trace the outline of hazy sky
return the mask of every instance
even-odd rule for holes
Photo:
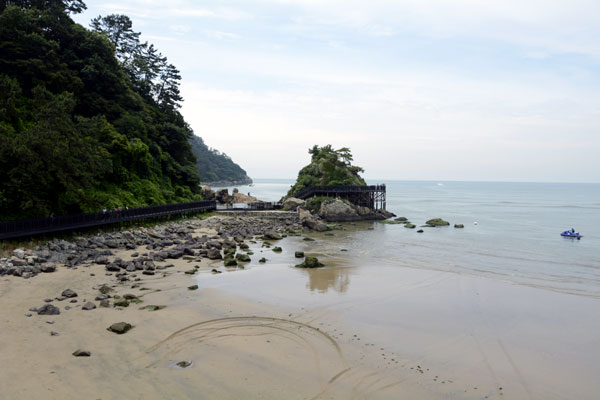
[[[351,148],[356,164],[362,166],[368,179],[555,181],[600,181],[600,2],[596,0],[404,0],[392,1],[316,0],[230,1],[146,0],[88,1],[88,11],[74,19],[87,26],[91,17],[116,13],[129,15],[143,39],[153,43],[182,73],[183,114],[194,130],[210,146],[228,154],[254,178],[292,178],[309,161],[308,148],[315,144]]]

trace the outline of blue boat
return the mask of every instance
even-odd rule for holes
[[[571,230],[568,230],[561,233],[562,238],[563,237],[566,237],[579,239],[584,236],[579,234],[581,233],[577,232],[574,232],[576,231],[572,228]]]

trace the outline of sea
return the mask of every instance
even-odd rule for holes
[[[600,298],[600,184],[563,183],[396,181],[370,181],[368,184],[385,183],[387,188],[387,210],[406,218],[418,227],[409,230],[402,225],[391,225],[374,222],[360,224],[348,233],[327,238],[332,249],[323,248],[319,250],[328,254],[333,249],[350,248],[362,258],[398,268],[431,269],[503,281],[577,295]],[[239,190],[265,201],[279,201],[293,184],[294,180],[272,179],[256,179],[252,186],[238,186]],[[442,218],[450,223],[450,227],[422,228],[424,233],[417,233],[419,225],[432,218]],[[573,228],[584,237],[580,240],[560,237],[560,233]],[[454,229],[453,224],[464,224],[464,229]]]
[[[228,269],[218,265],[221,274],[200,273],[196,277],[200,289],[216,289],[253,303],[259,303],[286,310],[284,315],[328,332],[347,354],[359,354],[349,364],[353,370],[369,366],[370,391],[360,398],[482,399],[597,399],[600,392],[600,261],[600,184],[425,181],[385,181],[370,181],[369,184],[387,184],[387,210],[414,223],[417,229],[374,221],[340,223],[338,229],[323,233],[304,231],[301,236],[289,236],[276,243],[284,250],[278,254],[258,240],[250,245],[252,261],[242,269]],[[256,180],[252,186],[242,186],[237,189],[266,201],[278,201],[288,191],[294,180]],[[318,257],[326,266],[309,270],[295,267],[301,260],[295,257],[296,250]],[[451,226],[431,228],[419,227],[432,217],[449,221]],[[560,233],[572,229],[584,236],[579,240],[561,237]],[[347,377],[344,387],[366,381]],[[401,398],[410,387],[417,391]],[[348,398],[334,393],[333,398]],[[265,256],[267,263],[256,261]]]

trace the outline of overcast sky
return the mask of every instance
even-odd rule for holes
[[[400,1],[310,0],[234,1],[147,0],[87,1],[88,10],[74,19],[87,26],[91,17],[116,13],[129,15],[143,39],[153,43],[182,72],[183,116],[208,145],[228,154],[254,178],[294,178],[300,168],[309,162],[308,148],[315,144],[351,148],[356,164],[364,167],[367,179],[600,182],[600,2],[596,0],[410,0]]]

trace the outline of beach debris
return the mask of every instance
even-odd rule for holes
[[[131,324],[124,322],[113,323],[109,328],[106,329],[117,334],[123,334],[127,332],[133,328]]]
[[[79,349],[72,353],[73,356],[78,357],[89,357],[91,356],[91,352],[89,351]]]

